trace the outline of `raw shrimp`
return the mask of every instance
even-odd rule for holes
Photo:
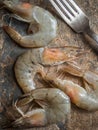
[[[45,71],[44,68],[44,66],[50,65],[52,65],[50,66],[55,65],[72,60],[77,57],[73,56],[73,52],[72,55],[70,51],[70,53],[65,53],[71,50],[72,48],[71,49],[69,48],[66,49],[66,47],[64,48],[39,48],[30,50],[26,52],[20,56],[19,57],[16,62],[15,67],[15,75],[18,82],[24,93],[26,93],[36,88],[36,86],[34,82],[34,78],[37,73],[42,74],[40,75],[44,75]],[[77,50],[76,48],[75,50]],[[74,52],[75,54],[75,51]]]
[[[61,122],[65,122],[65,120],[69,119],[70,111],[70,100],[68,96],[63,92],[60,90],[56,88],[43,88],[39,89],[36,89],[24,95],[16,102],[12,108],[11,107],[7,110],[9,115],[9,116],[14,115],[11,117],[13,117],[11,124],[7,126],[7,125],[3,127],[23,127],[21,128],[26,127],[43,126],[50,124]],[[31,107],[34,101],[36,101],[39,105],[39,107]],[[15,117],[15,114],[13,114],[13,112],[17,113],[15,112],[16,110],[18,114],[19,115]]]
[[[14,29],[10,26],[4,25],[4,28],[6,32],[10,35],[13,40],[14,40],[20,45],[24,47],[40,47],[47,46],[49,42],[55,38],[57,34],[57,22],[54,16],[53,17],[51,13],[50,13],[44,9],[40,7],[32,5],[28,3],[20,3],[8,1],[4,0],[6,1],[3,2],[6,8],[7,8],[15,14],[11,16],[21,21],[23,21],[29,23],[30,23],[29,30],[31,29],[33,32],[32,27],[33,26],[34,28],[37,24],[38,31],[33,34],[28,34],[30,35],[23,36],[20,34]]]
[[[85,89],[81,86],[69,80],[58,78],[60,77],[57,77],[53,79],[53,76],[50,76],[46,75],[48,76],[44,77],[45,82],[46,82],[52,86],[53,88],[53,86],[61,90],[67,94],[70,98],[70,99],[72,102],[73,103],[80,108],[90,111],[93,111],[98,110],[98,76],[97,79],[95,89],[93,90],[90,85],[86,84],[84,85],[88,85],[85,87],[88,89]]]

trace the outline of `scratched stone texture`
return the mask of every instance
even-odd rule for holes
[[[2,22],[0,19],[0,119],[1,119],[4,114],[4,106],[7,105],[11,104],[13,100],[16,100],[22,93],[16,81],[14,74],[14,64],[16,60],[17,57],[22,53],[27,50],[19,46],[3,31],[2,26]],[[51,5],[48,0],[20,0],[23,1],[33,3],[38,5],[48,10],[57,18],[58,26],[58,34],[56,38],[50,44],[50,46],[62,46],[66,45],[71,46],[78,46],[82,48],[84,48],[85,51],[89,51],[88,58],[90,63],[89,68],[91,67],[91,69],[95,69],[95,67],[98,67],[98,57],[96,53],[92,50],[88,43],[93,41],[91,41],[91,39],[80,34],[77,34],[69,28],[69,26],[65,23],[63,21],[57,14],[55,10]],[[41,128],[33,128],[29,130],[87,130],[98,130],[98,112],[88,112],[84,110],[82,110],[78,108],[72,104],[71,114],[71,118],[68,122],[63,125],[61,124],[57,125],[53,125]],[[90,23],[91,28],[98,34],[98,0],[75,0],[81,8],[87,15],[89,17]],[[28,26],[27,24],[13,19],[12,22],[12,26],[13,26],[18,29],[20,33],[25,33]],[[8,11],[4,9],[0,10],[0,18],[1,19],[3,15],[4,14],[11,13]],[[85,58],[86,57],[83,57],[85,62],[86,64]],[[7,22],[9,22],[9,20],[7,17]],[[11,130],[15,130],[13,129],[8,129]],[[2,130],[1,127],[0,130]],[[25,129],[28,130],[30,129]]]

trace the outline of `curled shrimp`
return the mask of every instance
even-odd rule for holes
[[[88,89],[85,89],[81,86],[69,80],[58,78],[58,77],[53,79],[53,77],[51,76],[47,77],[45,77],[44,80],[49,84],[61,90],[67,94],[70,98],[71,102],[73,103],[80,108],[90,111],[93,111],[98,110],[98,83],[95,89],[93,91],[90,87],[91,86],[88,86],[89,88],[89,92]]]
[[[70,50],[70,48],[65,49],[67,48],[66,47],[64,48],[43,48],[33,49],[26,52],[20,56],[19,57],[16,62],[15,67],[15,75],[18,82],[20,86],[24,93],[30,92],[32,90],[36,88],[36,86],[34,80],[35,75],[39,73],[39,74],[44,75],[45,71],[44,66],[50,65],[52,65],[50,66],[55,65],[72,60],[77,57],[73,56],[73,52],[72,54],[68,53]],[[77,50],[76,48],[75,50]]]
[[[47,46],[47,45],[50,41],[56,37],[57,31],[57,22],[53,15],[44,9],[40,7],[32,5],[28,3],[16,3],[9,1],[5,1],[3,2],[6,8],[12,11],[15,15],[11,16],[21,21],[23,21],[29,23],[30,23],[29,30],[33,27],[31,26],[35,27],[37,24],[38,31],[33,34],[28,34],[30,35],[23,36],[20,34],[14,29],[10,26],[5,25],[3,26],[5,31],[9,34],[12,39],[14,40],[20,45],[24,47],[40,47]]]
[[[16,102],[13,106],[13,107],[8,108],[8,114],[7,112],[8,117],[13,117],[9,119],[13,121],[11,121],[11,124],[7,126],[7,125],[2,126],[5,127],[29,127],[40,126],[44,126],[50,124],[52,124],[60,122],[67,120],[68,117],[69,119],[70,109],[70,100],[68,96],[65,93],[58,89],[54,88],[43,88],[39,89],[36,89],[24,95],[17,101]],[[36,102],[40,105],[35,107],[33,106],[35,101]],[[17,112],[17,115],[13,114]]]
[[[61,90],[67,94],[70,98],[73,103],[77,106],[81,108],[89,111],[98,110],[98,74],[88,70],[89,71],[82,71],[78,66],[76,70],[76,68],[73,68],[74,65],[72,64],[70,64],[70,68],[68,64],[70,62],[66,62],[66,63],[62,71],[64,72],[64,71],[69,73],[75,76],[81,76],[79,77],[83,78],[84,83],[83,86],[81,86],[71,81],[66,79],[62,79],[60,75],[55,77],[54,76],[53,74],[49,75],[45,75],[45,77],[43,77],[44,81],[49,84],[53,87],[59,88]],[[62,69],[61,67],[60,69]]]

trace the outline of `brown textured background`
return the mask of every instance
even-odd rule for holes
[[[16,99],[17,99],[18,96],[21,95],[21,91],[19,87],[16,82],[13,70],[14,64],[17,57],[18,56],[24,51],[27,50],[17,45],[3,30],[1,26],[2,26],[1,19],[0,21],[0,68],[0,118],[1,120],[3,115],[4,109],[2,103],[8,105],[6,104],[11,104],[11,102]],[[77,34],[70,29],[60,18],[57,14],[56,12],[51,5],[48,0],[22,0],[20,1],[24,1],[32,3],[35,3],[48,10],[57,18],[58,24],[58,35],[56,39],[52,42],[51,41],[51,46],[61,46],[65,45],[74,46],[74,45],[79,46],[85,49],[90,51],[88,58],[91,64],[90,65],[91,68],[95,69],[95,67],[98,67],[98,57],[90,47],[88,43],[90,41],[91,43],[90,39],[85,38],[83,35],[79,34]],[[71,117],[70,121],[66,124],[65,125],[59,124],[59,127],[55,126],[57,125],[52,125],[47,127],[39,128],[33,128],[29,130],[60,130],[58,129],[65,130],[98,130],[98,112],[88,112],[84,110],[82,110],[72,105]],[[89,17],[90,21],[90,25],[93,29],[98,35],[98,0],[75,0],[81,8]],[[12,24],[15,27],[22,33],[27,29],[28,25],[25,23],[23,23],[13,19]],[[4,13],[10,13],[6,10],[0,10],[0,19]],[[55,44],[53,44],[54,42],[55,40]],[[2,37],[2,35],[3,36],[3,40]],[[2,130],[1,127],[0,130]],[[3,35],[2,34],[3,31]]]

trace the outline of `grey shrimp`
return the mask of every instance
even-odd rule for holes
[[[90,82],[91,79],[91,82],[90,83],[93,83],[94,87],[93,89],[91,85],[91,84],[87,84],[89,83],[85,82],[85,88],[82,87],[84,86],[81,86],[69,80],[63,79],[62,79],[59,77],[53,78],[53,75],[44,77],[44,81],[53,86],[61,90],[67,94],[70,98],[70,99],[74,104],[80,108],[90,111],[93,111],[98,110],[98,75],[95,74],[91,75],[92,73],[90,72],[86,74],[89,74],[86,76],[86,80],[87,78]],[[93,78],[95,80],[92,82]],[[95,77],[92,77],[93,76]]]
[[[24,95],[19,99],[16,102],[13,106],[7,109],[7,116],[11,121],[10,125],[8,124],[4,125],[4,127],[21,127],[21,128],[25,127],[29,128],[30,127],[39,126],[43,126],[51,124],[54,124],[60,122],[64,122],[70,118],[70,100],[68,96],[63,92],[60,90],[56,88],[39,88],[41,89],[36,89]],[[40,106],[36,105],[35,109],[34,107],[35,106],[31,107],[33,104],[35,100],[39,105]],[[13,114],[16,113],[18,114]]]
[[[17,80],[19,84],[19,85],[23,91],[25,93],[26,93],[36,88],[36,86],[34,82],[34,76],[38,73],[42,75],[43,77],[45,74],[45,69],[44,71],[45,66],[50,65],[50,66],[55,65],[72,60],[77,57],[73,56],[73,52],[71,55],[70,52],[70,48],[66,48],[66,47],[64,48],[41,48],[33,49],[29,50],[20,56],[19,57],[16,62],[15,67],[15,75]],[[77,49],[75,49],[76,51],[77,54]]]
[[[24,47],[40,47],[47,46],[49,42],[55,38],[57,34],[57,22],[54,16],[53,17],[51,13],[50,13],[44,9],[40,7],[32,5],[29,3],[20,3],[8,1],[5,0],[3,3],[5,7],[14,13],[14,14],[16,14],[11,16],[21,21],[26,21],[24,22],[30,23],[29,29],[27,30],[32,30],[32,26],[36,26],[37,24],[38,31],[33,34],[29,34],[25,36],[23,36],[20,34],[14,29],[10,26],[4,25],[4,27],[5,31],[9,34],[12,39],[14,40],[20,45]]]

